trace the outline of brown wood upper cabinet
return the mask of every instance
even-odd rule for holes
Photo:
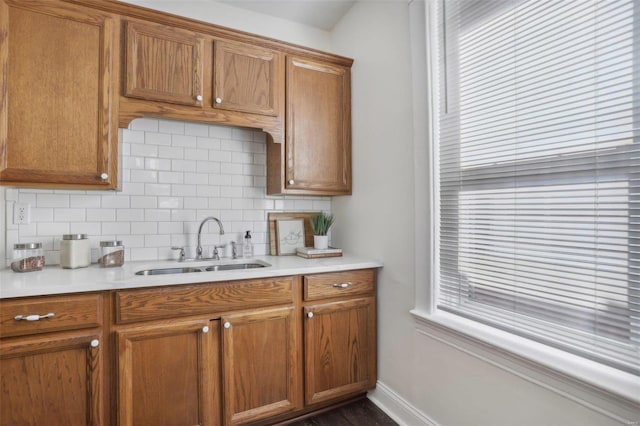
[[[268,172],[267,193],[274,194],[347,195],[351,193],[351,130],[350,107],[350,71],[348,67],[318,60],[292,56],[288,56],[286,62],[286,136],[284,149],[276,144],[268,144]]]
[[[20,186],[111,189],[117,186],[117,130],[116,97],[119,78],[119,61],[117,53],[119,34],[118,16],[87,7],[56,1],[30,1],[0,0],[0,91],[0,184]]]
[[[167,102],[185,105],[203,106],[203,75],[204,37],[195,32],[174,27],[150,22],[126,21],[125,84],[125,96],[143,99]]]
[[[279,115],[283,91],[280,75],[283,71],[283,55],[274,50],[243,44],[216,40],[214,44],[214,62],[213,107],[221,109],[273,116]]]

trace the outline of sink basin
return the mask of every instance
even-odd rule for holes
[[[270,264],[263,262],[254,260],[254,261],[234,263],[226,263],[197,267],[181,267],[163,268],[142,270],[135,272],[135,275],[141,275],[146,276],[153,275],[176,274],[199,272],[224,271],[233,270],[243,270],[259,268],[270,266]]]
[[[202,272],[201,268],[185,267],[180,267],[178,268],[169,268],[153,269],[137,271],[135,274],[138,275],[155,275],[172,274],[176,274],[198,272]]]
[[[244,269],[248,269],[261,268],[267,266],[261,263],[238,263],[234,264],[225,264],[209,266],[204,270],[209,271],[220,271],[229,270]]]

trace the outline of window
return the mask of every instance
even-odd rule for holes
[[[439,213],[437,262],[439,291],[436,308],[497,327],[639,375],[640,371],[640,9],[632,0],[439,0],[438,37],[436,147]]]

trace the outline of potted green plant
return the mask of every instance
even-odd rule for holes
[[[322,212],[319,214],[315,215],[310,218],[310,222],[312,230],[314,234],[314,248],[319,249],[324,249],[328,248],[328,238],[327,233],[335,220],[334,215]]]

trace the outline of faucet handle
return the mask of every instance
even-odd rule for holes
[[[235,241],[230,241],[230,244],[232,248],[232,259],[236,259],[237,258],[237,254],[236,243]]]
[[[171,249],[173,251],[178,251],[179,249],[179,261],[183,261],[185,258],[185,249],[184,247],[180,247],[172,246]]]

